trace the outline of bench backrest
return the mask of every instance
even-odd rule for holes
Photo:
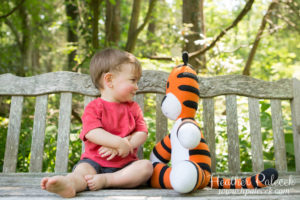
[[[291,104],[294,147],[296,166],[296,171],[300,173],[300,127],[300,81],[296,79],[285,79],[275,82],[267,82],[249,77],[238,75],[229,75],[207,78],[200,78],[200,95],[202,100],[203,110],[203,131],[211,151],[212,163],[212,171],[216,171],[215,123],[215,114],[214,97],[226,95],[226,113],[228,144],[228,164],[229,172],[236,173],[240,171],[240,159],[239,138],[237,116],[237,95],[248,97],[252,159],[253,171],[259,171],[264,168],[263,159],[262,140],[260,116],[259,99],[270,99],[271,104],[272,124],[274,137],[275,165],[279,171],[287,171],[286,153],[281,104],[281,100],[289,100]],[[10,173],[16,171],[17,159],[21,120],[24,96],[36,96],[36,101],[32,136],[31,153],[29,172],[41,172],[42,168],[48,99],[48,95],[54,93],[60,93],[60,101],[58,125],[58,131],[56,155],[55,172],[67,172],[68,163],[70,126],[72,99],[72,93],[78,93],[84,96],[84,106],[96,97],[100,95],[91,82],[89,75],[70,72],[52,72],[31,77],[18,77],[11,74],[6,74],[0,75],[0,96],[11,96],[11,103],[5,153],[4,160],[3,173]],[[156,141],[160,140],[168,133],[167,120],[163,115],[160,109],[160,102],[164,96],[166,81],[169,73],[159,71],[148,71],[144,71],[141,79],[139,83],[139,90],[135,99],[144,110],[144,95],[147,93],[156,93]]]

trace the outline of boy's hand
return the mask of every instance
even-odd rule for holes
[[[103,147],[99,148],[98,153],[102,156],[100,157],[105,157],[110,156],[106,159],[108,160],[110,160],[113,159],[117,154],[118,156],[118,151],[115,149],[107,147],[101,146]]]
[[[117,148],[118,154],[119,156],[123,158],[127,156],[128,156],[129,153],[133,153],[133,149],[132,146],[128,140],[128,138],[124,137],[126,138],[122,138],[120,143],[119,144]]]

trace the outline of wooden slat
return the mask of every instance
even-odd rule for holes
[[[204,133],[203,133],[209,147],[211,156],[211,168],[212,172],[216,172],[216,147],[215,142],[216,144],[215,137],[215,128],[214,109],[214,102],[213,98],[204,98],[203,101],[203,113],[204,129]]]
[[[136,101],[139,105],[143,113],[144,111],[144,94],[143,93],[139,93],[134,96],[134,101]]]
[[[274,82],[269,82],[253,78],[248,76],[238,75],[226,75],[224,76],[217,76],[208,78],[198,77],[200,82],[200,97],[204,98],[205,97],[213,97],[223,95],[228,95],[232,94],[237,95],[250,97],[254,97],[266,99],[270,99],[274,98],[281,99],[290,99],[293,97],[291,85],[291,79],[284,79]]]
[[[166,117],[163,114],[161,110],[161,103],[165,95],[163,94],[157,93],[156,96],[156,142],[158,142],[162,140],[168,132],[168,121]]]
[[[69,144],[70,126],[71,117],[72,97],[72,93],[61,93],[60,104],[59,120],[58,127],[57,149],[56,153],[55,172],[67,172],[69,148]]]
[[[263,158],[262,141],[261,127],[260,114],[259,101],[257,98],[253,98],[249,97],[248,99],[249,113],[250,129],[251,143],[252,163],[252,170],[255,172],[259,172],[263,170],[264,168]]]
[[[142,76],[138,84],[139,91],[143,91],[143,93],[160,93],[165,94],[166,84],[169,73],[163,71],[151,70],[145,70],[142,72]]]
[[[36,98],[35,111],[33,127],[33,132],[31,148],[30,166],[29,171],[32,172],[41,172],[42,170],[43,155],[44,149],[45,128],[46,123],[46,119],[48,103],[48,95],[43,95],[41,96],[37,96]]]
[[[272,121],[272,125],[274,140],[275,160],[275,165],[277,170],[282,171],[287,171],[286,149],[285,146],[285,139],[283,129],[283,124],[282,115],[281,102],[282,101],[278,100],[273,99],[275,100],[271,100],[271,107]]]
[[[39,95],[57,92],[72,92],[92,96],[99,96],[99,92],[93,85],[89,75],[70,72],[52,72],[39,75],[32,77],[18,77],[11,74],[6,74],[0,75],[0,95]],[[253,77],[238,75],[228,75],[224,76],[208,77],[210,78],[199,77],[200,88],[200,97],[203,98],[234,94],[244,96],[268,99],[293,99],[293,93],[291,85],[292,81],[291,79],[284,79],[274,82],[268,82],[252,78]],[[165,93],[165,89],[166,81],[168,77],[168,73],[162,71],[144,70],[141,79],[138,84],[139,92],[148,93]]]
[[[90,96],[84,96],[84,110],[85,108],[89,103],[95,99],[96,99],[96,97]]]
[[[60,71],[58,72],[52,72],[38,75],[31,77],[19,77],[12,74],[4,74],[0,75],[0,95],[22,95],[26,96],[39,95],[47,94],[57,92],[69,92],[92,96],[100,96],[99,90],[95,88],[93,84],[89,75],[85,74],[78,73],[72,72]],[[149,93],[154,92],[164,93],[168,73],[160,71],[148,70],[143,71],[141,79],[138,84],[139,90],[145,92]]]
[[[16,171],[17,159],[18,150],[19,142],[20,129],[21,125],[21,121],[23,106],[24,97],[22,96],[12,96],[11,101],[9,120],[9,123],[7,135],[5,153],[4,160],[3,173],[7,173],[14,172]]]
[[[294,97],[292,101],[291,102],[292,117],[293,125],[293,133],[294,147],[295,157],[296,171],[299,172],[300,172],[300,129],[300,81],[296,79],[294,79],[293,82],[293,93]]]
[[[96,97],[90,96],[84,96],[84,110],[88,104],[95,99],[96,99]],[[85,150],[85,146],[83,140],[82,142],[82,152],[83,154]]]
[[[139,105],[143,113],[144,113],[144,94],[142,93],[138,93],[140,94],[136,94],[134,97],[134,101],[136,101]],[[141,145],[138,150],[138,155],[139,159],[143,159],[144,155],[143,157],[143,145]]]
[[[236,173],[240,171],[240,162],[239,141],[238,128],[237,113],[237,109],[236,96],[234,95],[226,95],[226,117],[227,125],[228,145],[228,162],[229,172],[234,173]]]
[[[40,95],[52,93],[57,92],[70,92],[79,93],[85,95],[95,96],[99,96],[99,91],[94,86],[89,75],[80,73],[61,71],[56,72],[52,72],[38,75],[31,77],[21,77],[15,76],[11,74],[6,74],[0,75],[0,83],[2,83],[0,86],[0,95],[16,94],[17,95]],[[8,85],[6,84],[11,83]]]

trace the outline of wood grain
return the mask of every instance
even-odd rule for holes
[[[33,129],[32,138],[31,151],[30,164],[29,171],[32,172],[40,172],[42,171],[42,167],[44,148],[44,141],[45,135],[46,121],[48,102],[48,95],[42,95],[36,97],[35,111]]]
[[[72,97],[72,93],[61,93],[60,104],[59,120],[58,127],[57,148],[56,153],[55,172],[67,172],[68,163],[69,147],[70,127],[71,117]]]
[[[16,170],[19,141],[21,122],[21,121],[23,106],[24,97],[20,96],[12,96],[11,101],[11,105],[9,119],[9,123],[6,141],[6,145],[4,159],[3,171],[4,173],[15,172]]]
[[[213,98],[204,98],[203,101],[203,116],[204,128],[203,133],[206,141],[208,145],[210,150],[211,160],[211,168],[212,172],[216,172],[216,147],[215,132],[215,128],[214,109],[214,102]]]
[[[62,72],[52,72],[31,77],[18,77],[11,74],[6,74],[0,75],[0,95],[38,95],[61,92],[69,92],[78,93],[91,96],[99,96],[99,92],[93,85],[89,75],[70,72]],[[230,94],[252,97],[271,99],[293,99],[292,83],[292,79],[284,79],[274,82],[268,82],[241,75],[226,75],[224,76],[219,76],[207,78],[199,77],[200,89],[200,97],[204,98]],[[165,93],[165,89],[166,81],[168,77],[168,73],[160,71],[144,70],[142,76],[138,84],[139,89],[138,93]]]
[[[249,97],[248,100],[249,113],[250,129],[251,144],[252,164],[252,170],[255,172],[261,172],[264,168],[263,158],[262,141],[261,126],[260,115],[259,100],[256,98]]]
[[[294,97],[292,101],[291,102],[292,117],[293,125],[293,133],[294,149],[295,155],[296,171],[300,173],[300,130],[300,81],[296,79],[293,79],[293,93]]]
[[[237,116],[237,110],[236,95],[226,95],[226,116],[227,126],[228,146],[228,164],[229,172],[235,172],[235,173],[240,171],[240,162],[239,141],[238,125]]]

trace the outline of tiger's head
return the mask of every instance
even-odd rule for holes
[[[188,65],[188,55],[185,51],[183,54],[183,60],[184,64],[178,66],[173,69],[168,78],[166,88],[166,95],[162,101],[161,108],[164,115],[168,118],[172,120],[176,120],[179,118],[194,118],[198,107],[199,95],[200,95],[199,90],[199,83],[196,72]]]

